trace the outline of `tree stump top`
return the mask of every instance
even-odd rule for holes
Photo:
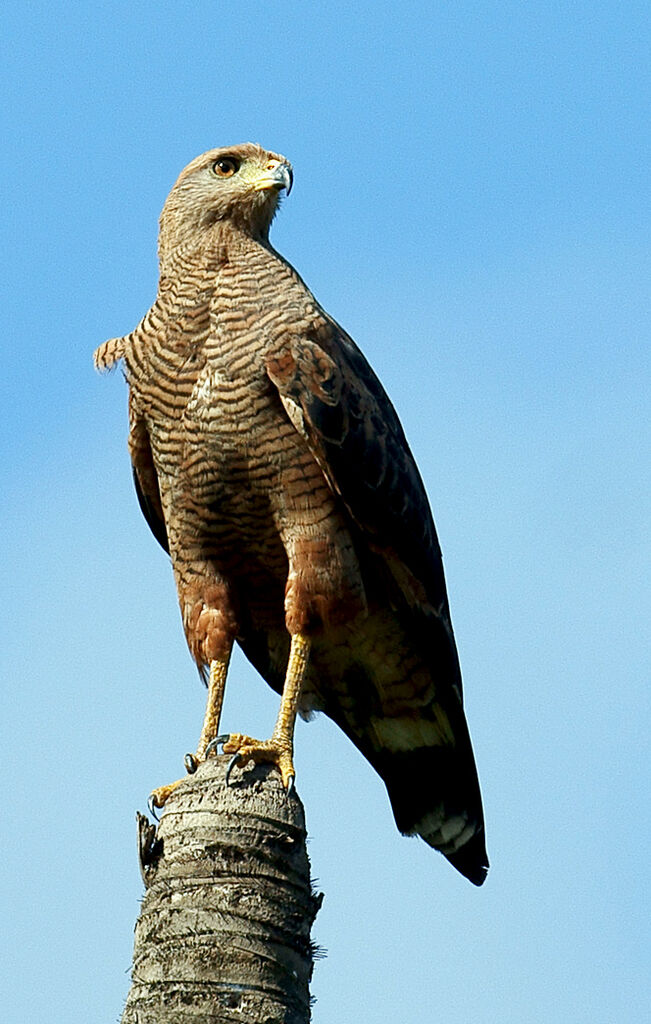
[[[135,935],[132,983],[121,1024],[231,1024],[305,1024],[310,1020],[309,986],[314,960],[310,931],[321,901],[311,889],[303,807],[296,793],[287,796],[277,772],[268,765],[251,766],[234,774],[226,786],[227,756],[209,759],[170,795],[157,830],[139,815],[140,865],[147,887]]]

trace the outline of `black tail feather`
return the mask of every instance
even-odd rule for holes
[[[449,862],[463,875],[476,886],[481,886],[485,880],[489,867],[489,863],[485,847],[484,829],[482,828],[466,843],[455,853],[446,855]]]

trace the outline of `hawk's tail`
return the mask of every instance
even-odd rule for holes
[[[455,853],[446,854],[447,859],[457,870],[474,884],[478,886],[482,885],[486,877],[489,865],[485,845],[484,826]]]
[[[485,880],[489,865],[486,851],[482,803],[470,740],[465,729],[465,736],[457,730],[457,745],[424,747],[384,754],[382,765],[376,765],[386,784],[398,828],[404,834],[421,836],[428,844],[442,853],[456,869],[474,884],[480,886]]]

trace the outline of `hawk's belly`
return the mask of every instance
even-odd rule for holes
[[[152,428],[152,447],[159,477],[171,551],[177,578],[184,565],[206,566],[235,588],[239,604],[257,628],[289,628],[291,632],[320,630],[323,625],[335,624],[357,614],[366,605],[360,571],[344,510],[331,491],[305,440],[291,423],[266,375],[232,378],[207,365],[196,382],[181,421],[173,426],[179,434],[180,458],[171,456],[168,433]]]

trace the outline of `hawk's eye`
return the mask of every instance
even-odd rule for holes
[[[219,177],[224,178],[228,178],[234,175],[238,170],[240,166],[240,162],[236,159],[231,157],[224,157],[216,161],[213,166],[214,173]]]

